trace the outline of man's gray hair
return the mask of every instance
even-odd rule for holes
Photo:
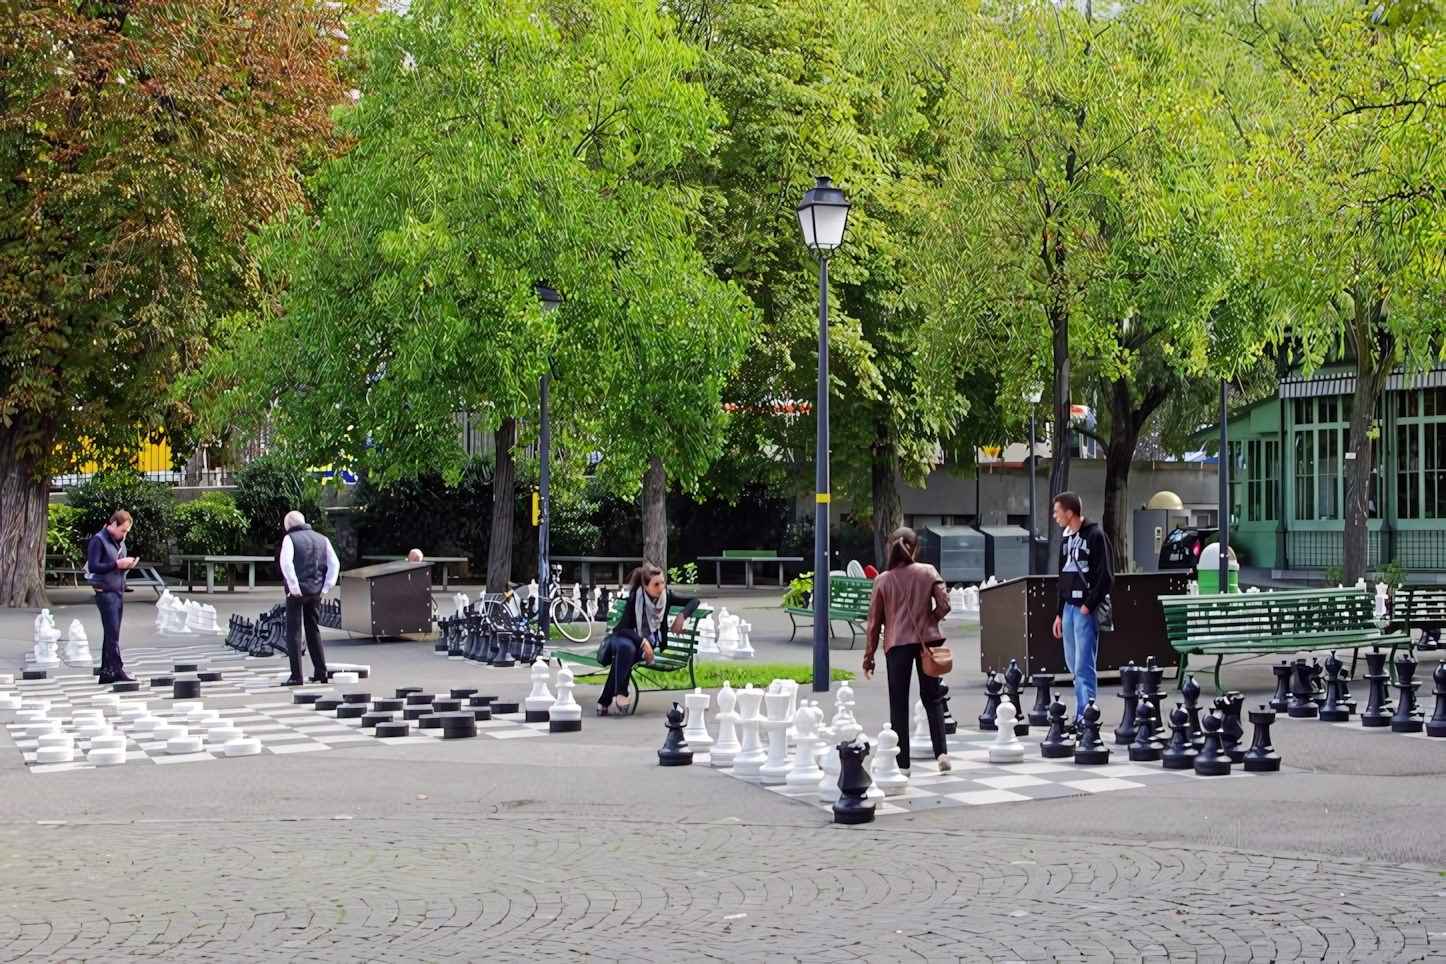
[[[303,527],[306,523],[304,516],[300,511],[293,510],[287,513],[284,519],[284,530],[288,532],[294,529]]]

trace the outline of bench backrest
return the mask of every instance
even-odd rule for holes
[[[869,578],[841,576],[830,576],[829,594],[831,608],[866,612],[869,608],[873,589],[873,580]]]
[[[1403,623],[1408,627],[1435,626],[1446,625],[1446,589],[1432,588],[1396,589],[1392,603],[1392,621]]]
[[[1256,639],[1269,636],[1298,637],[1327,633],[1374,632],[1378,630],[1374,617],[1374,595],[1355,589],[1326,589],[1322,590],[1291,590],[1243,594],[1184,596],[1172,595],[1159,597],[1164,612],[1168,637],[1173,641],[1241,638]]]
[[[722,555],[725,558],[773,557],[777,557],[777,550],[749,549],[747,550],[723,550]]]

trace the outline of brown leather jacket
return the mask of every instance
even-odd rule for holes
[[[944,581],[933,566],[916,562],[903,567],[887,570],[875,579],[866,631],[866,658],[871,659],[877,648],[881,627],[885,653],[894,645],[918,643],[936,643],[945,639],[937,625],[951,609]]]

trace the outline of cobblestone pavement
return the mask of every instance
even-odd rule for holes
[[[473,818],[206,822],[6,828],[0,877],[0,954],[6,960],[108,961],[134,958],[187,961],[690,960],[849,961],[937,960],[1410,961],[1446,955],[1446,878],[1424,868],[1267,856],[1162,844],[1129,845],[936,830],[673,823],[530,812],[526,804]]]

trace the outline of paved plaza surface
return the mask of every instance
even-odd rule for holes
[[[1014,960],[1409,961],[1446,956],[1446,835],[1442,834],[1445,742],[1313,722],[1281,720],[1273,735],[1287,768],[1279,775],[1187,781],[1041,799],[892,813],[865,827],[835,827],[822,809],[704,767],[657,768],[667,698],[645,693],[636,717],[599,720],[590,714],[597,687],[577,688],[586,713],[581,733],[388,745],[339,743],[319,752],[43,773],[29,771],[14,740],[0,732],[0,960],[394,961],[717,960]],[[506,700],[527,695],[527,669],[501,670],[437,658],[428,642],[374,642],[327,631],[329,658],[373,667],[357,688],[388,696],[395,686],[477,686]],[[809,639],[792,641],[775,593],[701,592],[752,622],[758,661],[808,662]],[[984,705],[976,625],[947,623],[959,668],[950,677],[952,712],[967,729]],[[125,641],[131,648],[194,649],[199,641],[156,636],[151,592],[128,596]],[[20,671],[31,641],[33,611],[0,611],[0,672]],[[1225,681],[1259,703],[1274,687],[1267,659],[1229,667]],[[887,713],[883,676],[855,682],[858,719],[875,734]],[[54,593],[58,626],[81,617],[98,655],[100,625],[82,590]],[[253,618],[281,598],[270,589],[194,597]],[[277,696],[234,694],[205,701],[226,713]],[[1101,683],[1109,729],[1118,722],[1117,683]],[[863,644],[833,652],[834,664],[858,671]],[[245,661],[258,674],[284,662]]]

